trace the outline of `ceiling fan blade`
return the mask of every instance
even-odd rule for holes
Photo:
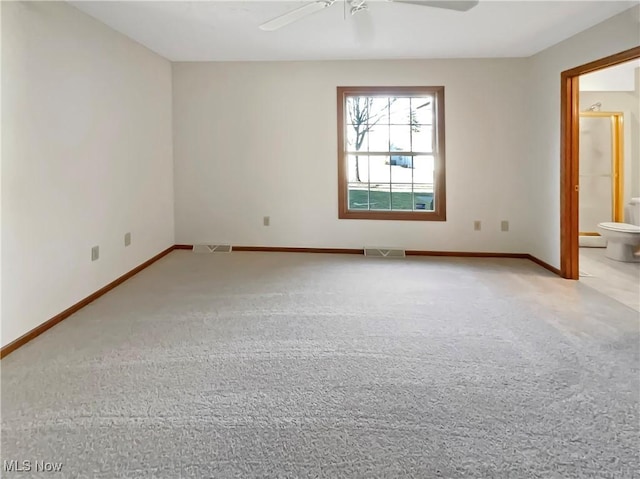
[[[260,29],[266,31],[273,31],[299,20],[307,16],[323,9],[331,5],[333,1],[318,0],[293,10],[264,23],[259,26]]]
[[[404,3],[446,9],[460,11],[467,11],[478,5],[479,1],[477,0],[427,0],[423,1],[417,0],[389,0],[395,3]]]

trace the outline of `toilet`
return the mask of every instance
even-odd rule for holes
[[[600,233],[607,241],[605,256],[616,261],[629,262],[640,262],[640,254],[635,253],[639,252],[640,244],[640,198],[632,198],[626,209],[625,207],[626,218],[629,223],[604,222],[598,224],[598,229]]]

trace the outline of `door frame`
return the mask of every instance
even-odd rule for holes
[[[579,280],[579,247],[578,243],[579,229],[579,122],[579,76],[632,60],[640,58],[640,46],[564,71],[561,74],[561,125],[560,200],[560,228],[561,232],[560,245],[560,271],[563,278]]]

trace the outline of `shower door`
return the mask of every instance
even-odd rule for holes
[[[601,222],[623,222],[622,185],[622,157],[623,153],[622,144],[622,113],[598,112],[580,112],[579,160],[579,218],[580,246],[605,246],[605,241],[598,233],[597,224]]]

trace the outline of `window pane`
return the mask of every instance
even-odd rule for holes
[[[345,117],[348,124],[360,125],[389,124],[389,106],[387,97],[349,96],[346,100],[345,109],[346,107]]]
[[[348,174],[347,178],[349,183],[360,182],[364,182],[365,186],[369,179],[369,170],[368,161],[369,157],[364,155],[349,155],[348,160]]]
[[[367,151],[368,145],[368,135],[366,132],[366,125],[347,125],[347,149],[350,151]]]
[[[415,156],[413,163],[413,182],[418,183],[430,185],[433,184],[434,176],[434,156]]]
[[[416,211],[433,211],[435,206],[434,200],[433,187],[432,185],[422,184],[414,184],[414,206]]]
[[[391,210],[413,210],[413,199],[412,186],[411,182],[407,183],[397,183],[395,182],[391,184],[391,203]]]
[[[411,128],[409,124],[401,126],[390,126],[390,145],[391,151],[411,151]]]
[[[389,101],[388,97],[372,97],[369,99],[368,124],[371,125],[388,125],[389,121]]]
[[[390,98],[390,123],[400,125],[410,125],[410,98],[403,98]]]
[[[362,210],[369,210],[369,200],[368,183],[348,183],[348,199],[349,209]]]
[[[414,152],[433,152],[433,145],[432,126],[428,125],[421,124],[419,125],[414,125],[412,128],[412,147]]]
[[[367,103],[367,97],[357,96],[346,97],[345,108],[346,108],[345,115],[346,122],[349,124],[366,124],[366,120],[365,111]]]
[[[375,184],[372,183],[370,187],[370,210],[389,210],[391,202],[390,199],[390,184],[377,183]]]
[[[354,108],[353,106],[355,101],[356,101],[356,97],[347,97],[345,101],[345,113],[344,111],[345,118],[345,122],[348,124],[353,124],[354,122],[353,114]]]
[[[396,157],[396,163],[393,163],[394,157],[393,155],[390,159],[391,159],[391,182],[400,184],[405,183],[410,184],[414,181],[413,176],[413,158],[410,156],[400,156]]]
[[[372,187],[374,183],[380,183],[384,184],[388,186],[391,181],[391,167],[389,163],[389,157],[381,156],[371,156],[369,159],[370,177],[370,182],[372,183]]]
[[[412,124],[432,124],[433,112],[433,97],[413,97],[411,100]]]
[[[394,155],[390,158],[392,163],[391,170],[391,176],[392,182],[391,186],[392,194],[391,193],[392,210],[414,210],[413,201],[412,185],[413,177],[413,158],[410,156],[397,156],[394,163]]]
[[[373,127],[372,127],[369,133],[369,151],[384,152],[389,151],[389,125],[378,125]]]

